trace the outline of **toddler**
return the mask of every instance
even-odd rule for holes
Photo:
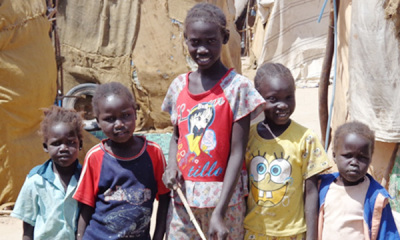
[[[136,121],[136,104],[132,94],[122,83],[111,82],[98,86],[92,100],[93,109],[99,126],[108,138],[103,140],[89,151],[86,156],[82,173],[74,198],[83,204],[79,219],[77,239],[140,239],[145,240],[150,239],[150,221],[152,213],[154,199],[159,198],[156,227],[153,238],[159,240],[163,239],[166,227],[165,222],[169,200],[169,191],[161,180],[166,164],[161,148],[155,142],[147,141],[145,137],[133,135]]]
[[[358,122],[349,122],[340,126],[336,131],[334,136],[333,155],[339,172],[320,176],[321,180],[319,194],[319,239],[329,240],[330,239],[374,239],[385,240],[400,239],[393,217],[390,205],[388,202],[389,195],[386,190],[367,173],[368,168],[371,162],[374,146],[375,137],[373,131],[365,124]]]
[[[246,164],[249,176],[249,184],[250,192],[247,202],[247,212],[244,222],[246,232],[245,239],[286,239],[290,240],[305,239],[307,232],[307,239],[316,239],[317,231],[318,196],[317,175],[329,167],[328,160],[323,148],[316,135],[310,130],[290,119],[291,114],[295,111],[295,82],[289,69],[278,63],[265,63],[259,67],[255,77],[255,86],[266,102],[265,116],[264,120],[251,126],[246,154]]]
[[[172,189],[181,187],[203,232],[208,233],[208,239],[243,239],[243,220],[245,212],[244,196],[247,192],[243,185],[247,183],[247,179],[243,180],[246,175],[241,175],[251,116],[254,117],[263,110],[265,102],[253,87],[250,81],[224,65],[220,58],[222,47],[229,39],[229,32],[226,28],[226,18],[221,9],[214,5],[206,3],[199,3],[189,10],[184,25],[184,36],[191,57],[196,63],[198,67],[196,71],[183,74],[179,76],[171,83],[161,109],[170,113],[174,131],[170,144],[169,162],[163,178],[165,184]],[[174,193],[169,209],[167,235],[168,239],[201,239],[192,223],[178,195]]]
[[[49,154],[50,159],[43,164],[33,168],[28,175],[23,185],[16,202],[11,216],[21,219],[23,222],[23,239],[57,239],[74,240],[77,228],[77,224],[79,213],[78,202],[72,196],[76,188],[82,168],[77,159],[78,153],[82,146],[82,130],[83,124],[81,116],[75,110],[71,110],[54,106],[52,106],[44,111],[45,117],[41,123],[40,132],[43,138],[43,150]]]

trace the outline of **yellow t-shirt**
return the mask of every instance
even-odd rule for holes
[[[289,236],[298,234],[306,231],[306,225],[304,213],[304,180],[329,168],[329,164],[327,156],[319,140],[313,131],[302,126],[292,120],[287,130],[275,139],[269,140],[262,138],[257,131],[257,123],[251,126],[246,153],[246,163],[249,179],[249,195],[247,203],[247,213],[244,222],[244,227],[254,232],[265,234],[269,236]]]

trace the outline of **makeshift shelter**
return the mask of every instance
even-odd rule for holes
[[[47,107],[55,102],[58,89],[62,93],[60,98],[72,88],[81,83],[103,83],[113,81],[118,81],[129,87],[136,96],[139,107],[138,111],[137,130],[162,129],[170,125],[169,115],[161,112],[160,106],[170,82],[178,75],[195,67],[186,52],[183,36],[183,21],[188,10],[199,1],[192,0],[116,1],[101,0],[97,1],[59,0],[56,15],[61,54],[57,58],[63,69],[63,88],[57,89],[57,69],[54,50],[49,36],[50,24],[46,16],[46,0],[3,0],[0,5],[0,104],[1,120],[0,131],[2,135],[0,142],[0,204],[15,201],[27,174],[34,166],[43,163],[49,156],[42,151],[42,141],[37,133],[42,114],[41,108]],[[234,26],[235,9],[233,0],[211,0],[207,1],[222,7],[227,17],[230,34],[229,43],[223,47],[222,60],[228,67],[234,67],[241,73],[240,52],[240,38]],[[84,137],[84,147],[78,159],[83,160],[85,152],[99,140],[87,132]]]

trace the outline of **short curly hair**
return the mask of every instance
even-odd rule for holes
[[[258,69],[255,76],[254,80],[254,84],[257,91],[260,91],[261,85],[262,87],[264,83],[270,79],[275,78],[282,78],[284,77],[290,79],[294,82],[294,80],[293,76],[291,72],[287,67],[282,64],[278,63],[267,62],[267,63],[262,64]]]
[[[217,6],[209,3],[198,3],[188,11],[184,24],[185,30],[189,24],[199,21],[206,22],[214,23],[219,26],[223,35],[229,33],[228,29],[225,27],[227,27],[227,23],[225,15],[221,9]]]
[[[44,117],[40,125],[39,134],[43,137],[43,141],[47,143],[49,136],[49,130],[54,124],[59,123],[66,123],[70,125],[74,130],[79,140],[81,141],[83,137],[82,133],[83,129],[83,120],[81,114],[77,112],[73,109],[67,109],[53,105],[48,108],[44,109]]]
[[[136,109],[136,102],[134,97],[132,93],[127,87],[122,84],[118,82],[111,82],[107,83],[101,84],[97,86],[94,94],[92,99],[92,103],[93,111],[97,118],[99,114],[99,110],[98,103],[100,99],[105,98],[111,95],[118,95],[126,97],[128,101],[130,101],[134,109]]]
[[[372,154],[374,150],[375,136],[375,135],[374,131],[369,128],[366,124],[356,121],[351,121],[353,122],[349,122],[342,124],[344,125],[339,126],[335,132],[333,144],[334,153],[336,150],[342,140],[343,142],[343,137],[347,135],[348,134],[353,133],[362,136],[367,139],[370,143],[371,151]]]

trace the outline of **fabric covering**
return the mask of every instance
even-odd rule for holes
[[[350,118],[358,120],[368,124],[375,131],[376,139],[385,142],[400,142],[400,109],[397,104],[400,103],[400,67],[400,50],[398,41],[394,33],[395,28],[393,22],[385,20],[385,12],[382,6],[382,1],[378,0],[373,0],[366,4],[361,0],[352,0],[351,36],[349,40],[349,75],[350,79],[349,92],[349,106]]]
[[[258,66],[266,62],[276,62],[281,63],[291,70],[296,81],[305,82],[312,80],[319,80],[323,58],[325,54],[327,30],[328,30],[329,8],[326,8],[320,23],[317,20],[324,1],[320,0],[283,0],[274,2],[266,28],[263,42],[261,48],[253,46],[253,51],[262,51],[258,59]],[[257,26],[255,39],[259,39],[258,35],[260,31],[259,24]]]
[[[65,92],[77,84],[86,82],[103,83],[113,81],[121,82],[135,93],[139,107],[138,113],[137,130],[162,129],[170,125],[169,116],[161,111],[160,107],[164,96],[171,81],[178,75],[189,70],[194,67],[186,50],[183,37],[183,22],[187,12],[194,4],[205,1],[166,0],[148,1],[133,0],[129,1],[110,1],[106,0],[89,2],[76,0],[60,0],[58,11],[58,27],[60,31],[61,52],[65,60],[64,64],[65,76]],[[228,44],[223,46],[222,61],[229,67],[233,67],[240,72],[240,38],[233,23],[235,14],[234,1],[210,0],[209,2],[221,7],[226,15],[231,35]]]
[[[36,132],[42,115],[41,108],[51,105],[54,101],[56,93],[56,70],[54,52],[48,35],[50,24],[45,16],[46,6],[44,0],[33,0],[28,2],[23,0],[5,0],[0,3],[0,119],[0,130],[1,134],[0,145],[0,174],[1,178],[0,185],[0,203],[15,201],[27,174],[33,166],[43,162],[48,158],[42,148],[41,141]]]

